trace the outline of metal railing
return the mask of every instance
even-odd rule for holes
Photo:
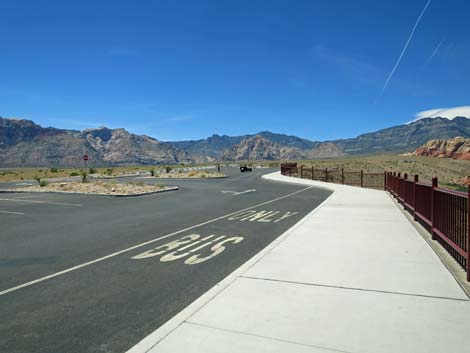
[[[393,173],[389,172],[381,173],[370,173],[346,171],[342,168],[328,169],[321,169],[303,166],[298,167],[297,163],[283,163],[281,167],[281,174],[294,177],[371,188],[382,188],[390,193],[423,227],[431,233],[432,239],[437,241],[465,270],[467,274],[467,281],[470,281],[470,185],[467,192],[454,191],[438,187],[438,178],[433,178],[431,184],[420,182],[418,175],[414,175],[413,179],[409,179],[407,174]]]
[[[344,168],[320,169],[314,167],[302,166],[298,167],[296,163],[283,163],[281,166],[281,174],[283,175],[301,178],[347,185],[358,186],[366,188],[373,188],[384,189],[385,183],[385,173],[369,173],[362,171],[345,171]]]
[[[470,185],[467,192],[462,192],[450,190],[438,187],[438,178],[433,178],[431,184],[419,182],[418,174],[414,176],[413,180],[409,180],[407,174],[402,175],[399,173],[386,173],[385,185],[385,189],[401,203],[405,209],[413,215],[414,219],[422,224],[432,235],[432,239],[438,241],[447,251],[467,272],[467,281],[470,281]]]

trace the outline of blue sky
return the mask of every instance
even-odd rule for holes
[[[146,134],[162,140],[198,139],[217,134],[238,135],[266,130],[290,134],[316,140],[344,138],[410,121],[420,111],[449,107],[469,105],[470,79],[470,24],[468,17],[470,2],[466,0],[432,0],[423,15],[397,67],[384,90],[384,85],[428,0],[306,1],[295,0],[131,1],[17,1],[3,0],[0,4],[0,116],[28,118],[42,125],[78,129],[100,126],[123,127],[135,133]]]

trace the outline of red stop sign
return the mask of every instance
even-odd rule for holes
[[[83,160],[87,161],[89,158],[87,154],[86,153],[83,157]]]

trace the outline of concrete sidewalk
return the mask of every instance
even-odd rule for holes
[[[341,352],[437,352],[470,352],[467,336],[470,325],[470,303],[467,296],[437,256],[385,192],[286,177],[274,172],[263,177],[274,181],[291,182],[328,188],[335,191],[327,201],[259,254],[134,348],[130,352]]]

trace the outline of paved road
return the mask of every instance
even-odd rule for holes
[[[259,177],[270,170],[257,170],[252,173],[240,173],[235,169],[228,169],[229,178],[212,180],[166,181],[166,185],[179,185],[180,191],[130,198],[119,198],[77,195],[47,194],[0,194],[0,352],[17,353],[124,352],[160,326],[267,245],[318,205],[329,195],[328,191],[265,181]]]

